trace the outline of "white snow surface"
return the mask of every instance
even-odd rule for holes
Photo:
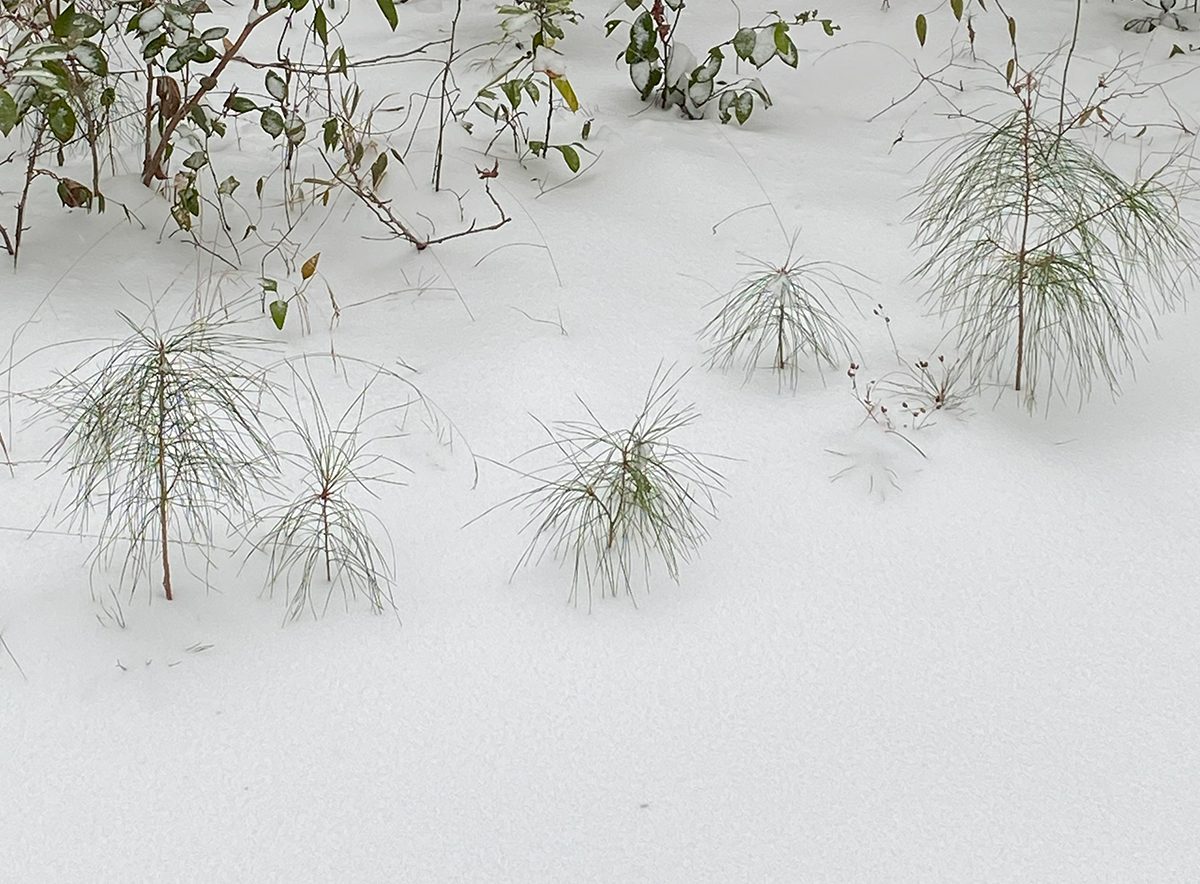
[[[262,561],[218,552],[208,580],[180,569],[174,603],[143,586],[122,601],[126,628],[107,623],[96,600],[109,584],[88,572],[88,540],[55,533],[62,476],[34,462],[52,438],[16,398],[1,427],[19,466],[0,478],[0,631],[26,677],[0,649],[0,879],[8,881],[397,881],[562,882],[1197,881],[1200,869],[1200,599],[1197,552],[1200,414],[1190,401],[1200,318],[1184,311],[1166,318],[1122,394],[1030,415],[1009,395],[986,394],[917,436],[927,460],[863,423],[843,372],[807,370],[793,394],[768,373],[708,372],[696,333],[749,257],[782,261],[789,243],[766,208],[762,182],[799,252],[865,273],[863,317],[850,313],[867,376],[896,364],[873,302],[884,303],[902,351],[934,354],[945,330],[920,302],[906,216],[927,152],[962,125],[930,88],[870,122],[886,106],[946,61],[953,18],[929,2],[842,0],[821,10],[843,26],[831,41],[815,25],[794,29],[800,71],[773,62],[760,73],[775,101],[740,130],[644,107],[614,59],[626,30],[603,40],[603,6],[578,0],[587,20],[561,40],[600,160],[573,181],[553,154],[524,168],[503,153],[493,191],[514,220],[502,230],[424,250],[364,238],[380,233],[369,213],[343,199],[302,233],[345,309],[333,333],[323,287],[310,290],[312,331],[254,326],[287,354],[337,352],[418,371],[412,380],[453,419],[475,453],[504,462],[544,440],[535,421],[582,417],[576,394],[614,425],[630,418],[659,364],[691,368],[680,389],[704,414],[682,441],[722,456],[728,489],[699,558],[640,598],[566,606],[570,570],[547,561],[509,576],[524,547],[523,514],[503,508],[464,528],[469,520],[528,486],[515,474],[482,460],[477,487],[467,447],[446,448],[416,420],[383,448],[413,472],[368,503],[386,525],[396,548],[398,620],[335,600],[326,616],[281,627],[283,599],[261,594]],[[87,350],[38,349],[58,340],[123,336],[116,312],[186,312],[194,289],[250,291],[259,257],[237,276],[177,240],[157,241],[167,208],[129,171],[110,186],[147,221],[143,231],[116,212],[87,216],[37,199],[20,269],[0,269],[2,339],[15,341],[10,390],[33,389]],[[1087,93],[1097,73],[1127,53],[1144,83],[1188,73],[1195,59],[1165,59],[1177,33],[1129,34],[1120,26],[1138,5],[1087,1],[1072,87]],[[352,54],[393,50],[449,26],[449,0],[409,0],[391,37],[372,3],[356,10],[344,36]],[[1075,5],[1064,0],[1009,0],[1027,58],[1065,45]],[[1149,95],[1128,112],[1149,122],[1198,121],[1200,86],[1188,75],[1171,87],[1172,111]],[[700,3],[686,11],[680,37],[699,47],[733,35],[733,7]],[[479,197],[482,136],[453,135],[444,180]],[[1155,129],[1155,140],[1103,140],[1107,160],[1122,170],[1180,143]],[[408,159],[421,199],[453,221],[453,196],[428,194],[428,136]],[[1003,65],[1005,30],[994,13],[979,18],[981,50]],[[494,33],[498,22],[482,3],[463,12],[464,43]],[[354,389],[314,359],[331,403],[347,402]],[[970,86],[959,101],[995,113],[1005,99]],[[930,12],[929,43],[917,48],[912,18]],[[397,294],[407,279],[437,279],[424,295]],[[239,159],[231,142],[224,163],[262,164],[265,151]],[[413,192],[398,165],[391,174],[400,198]],[[244,125],[247,147],[268,142]],[[465,210],[489,218],[482,199]]]

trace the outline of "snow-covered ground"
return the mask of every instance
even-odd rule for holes
[[[799,30],[800,70],[764,69],[776,103],[740,129],[644,108],[614,60],[620,36],[604,41],[602,4],[577,0],[586,20],[567,39],[571,80],[594,124],[595,166],[570,183],[559,163],[501,161],[493,191],[514,220],[502,230],[426,249],[373,241],[373,218],[344,198],[306,233],[324,277],[346,308],[332,334],[323,294],[310,296],[313,329],[254,327],[287,354],[328,352],[418,369],[411,379],[453,419],[467,444],[449,449],[417,421],[382,448],[413,471],[371,503],[395,542],[397,620],[354,605],[282,627],[283,600],[261,595],[262,561],[218,553],[209,586],[181,569],[174,603],[145,588],[121,598],[124,629],[101,607],[105,576],[89,577],[87,540],[64,535],[52,514],[63,476],[32,463],[0,477],[0,632],[25,677],[0,648],[0,879],[8,881],[795,881],[1196,881],[1200,874],[1200,558],[1194,546],[1200,515],[1200,414],[1190,399],[1200,318],[1184,311],[1167,318],[1122,396],[1030,416],[1011,395],[986,394],[915,436],[927,459],[867,424],[842,372],[804,373],[794,394],[768,373],[708,372],[696,333],[746,257],[782,261],[789,243],[766,208],[763,187],[803,255],[844,263],[865,275],[862,318],[851,313],[866,376],[895,366],[890,339],[870,307],[882,302],[905,355],[935,354],[945,330],[918,301],[907,199],[936,140],[961,128],[931,88],[867,122],[916,84],[913,58],[928,72],[946,62],[953,17],[933,2],[842,0],[822,9],[843,27],[834,39]],[[504,462],[544,440],[536,421],[581,417],[577,395],[614,425],[631,417],[659,364],[693,367],[680,389],[703,413],[685,441],[722,456],[727,490],[700,556],[633,606],[624,598],[568,607],[569,572],[548,561],[508,577],[524,548],[523,513],[505,508],[463,525],[528,486],[516,475],[481,459],[477,486],[470,452]],[[174,239],[155,244],[166,208],[130,174],[110,187],[151,221],[144,232],[114,212],[91,216],[37,201],[19,270],[0,269],[0,338],[15,341],[11,391],[36,388],[84,351],[40,348],[56,341],[123,333],[117,309],[141,316],[149,298],[168,316],[219,280],[236,293],[245,281]],[[1087,0],[1074,76],[1081,92],[1122,53],[1144,61],[1139,81],[1161,82],[1196,68],[1195,57],[1165,58],[1181,34],[1122,31],[1136,4]],[[435,35],[454,9],[449,0],[412,0],[400,8],[400,37],[385,36],[372,3],[344,36],[364,56]],[[1027,56],[1055,50],[1068,40],[1075,5],[1064,0],[1009,0]],[[1132,109],[1150,122],[1200,122],[1200,84],[1186,75]],[[16,461],[38,459],[52,437],[16,400],[1,426]],[[685,18],[696,46],[726,38],[734,7],[698,1]],[[479,140],[454,135],[444,179],[478,192]],[[1180,146],[1169,133],[1101,144],[1113,166],[1130,170],[1142,153]],[[979,16],[981,52],[1003,65],[1006,36],[995,14]],[[485,39],[497,26],[485,3],[464,12],[466,39]],[[346,401],[355,389],[313,360],[331,402]],[[999,108],[1000,99],[968,88],[962,106]],[[930,12],[927,47],[917,47],[912,18]],[[409,161],[422,182],[431,156],[416,147]],[[403,291],[416,278],[436,281],[422,295]]]

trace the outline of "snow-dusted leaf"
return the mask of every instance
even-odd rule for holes
[[[268,109],[263,111],[260,121],[260,125],[265,132],[275,138],[282,134],[284,130],[284,120],[281,114],[273,109]]]
[[[265,84],[268,94],[276,100],[282,102],[286,100],[287,94],[287,87],[285,81],[277,74],[273,71],[267,71],[265,78]]]
[[[643,60],[630,65],[630,74],[632,82],[639,92],[644,92],[647,87],[650,77],[650,71],[651,67],[649,62]]]
[[[91,73],[101,77],[106,76],[108,71],[108,65],[106,57],[102,50],[93,43],[84,41],[73,50],[73,55],[80,66]]]
[[[744,124],[750,116],[753,109],[753,93],[749,91],[745,91],[738,94],[733,104],[734,112],[739,124]]]
[[[731,109],[736,98],[736,93],[730,92],[726,92],[721,95],[718,106],[719,117],[722,123],[728,123],[731,118]]]
[[[668,86],[675,87],[691,75],[692,71],[696,68],[696,59],[694,54],[685,44],[677,43],[673,46],[667,67],[665,81]]]
[[[755,44],[749,59],[756,67],[760,68],[772,59],[777,52],[774,28],[763,28],[755,31]]]
[[[769,94],[764,85],[758,78],[752,78],[746,82],[746,88],[756,94],[763,102],[765,106],[769,107],[772,103]]]
[[[67,142],[74,136],[77,125],[76,117],[71,107],[60,97],[55,96],[48,104],[46,108],[46,117],[52,132],[61,142]]]
[[[655,50],[656,32],[654,21],[649,12],[643,12],[634,22],[631,28],[630,43],[630,48],[643,58],[648,56],[651,50]]]
[[[302,118],[295,114],[291,114],[286,120],[284,124],[284,131],[289,142],[294,145],[302,143],[306,134],[306,126]]]
[[[736,34],[732,41],[734,49],[739,58],[743,60],[750,60],[755,50],[757,43],[757,36],[755,31],[750,28],[742,28]]]
[[[788,33],[787,23],[781,22],[775,26],[773,36],[777,54],[785,64],[793,68],[798,66],[798,53],[795,45]]]
[[[141,13],[137,19],[137,27],[139,31],[145,34],[156,30],[163,24],[165,16],[160,7],[152,6]]]
[[[688,88],[688,97],[691,103],[697,107],[707,102],[711,97],[714,90],[714,85],[711,79],[705,80],[697,80],[690,84]]]

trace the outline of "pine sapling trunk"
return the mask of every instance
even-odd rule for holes
[[[784,334],[786,318],[785,307],[781,302],[778,308],[776,370],[783,371],[785,367]]]
[[[1023,165],[1021,234],[1017,260],[1017,301],[1018,323],[1015,383],[1014,389],[1019,392],[1022,388],[1022,376],[1024,364],[1025,334],[1025,310],[1028,258],[1028,242],[1031,214],[1031,197],[1033,181],[1031,150],[1033,115],[1033,79],[1030,73],[1025,79],[1025,94],[1023,102],[1024,116],[1021,144]]]
[[[326,581],[332,583],[331,568],[330,537],[330,531],[328,515],[328,490],[323,490],[321,494],[321,516],[323,548],[326,576]]]
[[[157,475],[159,487],[159,521],[164,593],[168,601],[173,600],[169,552],[168,517],[169,495],[166,471],[166,396],[167,358],[164,343],[160,342],[159,347],[157,390],[158,406],[157,441]]]

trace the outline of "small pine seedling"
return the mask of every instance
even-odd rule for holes
[[[581,587],[586,589],[590,612],[595,588],[614,597],[623,591],[635,604],[634,573],[639,564],[648,590],[652,562],[659,559],[672,579],[678,582],[680,563],[691,558],[707,535],[704,517],[715,517],[714,495],[723,488],[723,477],[706,463],[706,458],[671,441],[674,434],[692,425],[700,417],[694,405],[679,402],[678,385],[684,374],[672,380],[668,371],[657,371],[639,413],[627,429],[613,430],[604,426],[581,399],[588,419],[541,425],[551,440],[525,454],[554,450],[559,456],[554,464],[528,475],[536,486],[507,502],[522,505],[531,514],[524,528],[534,535],[516,568],[536,562],[546,555],[572,564],[573,574],[569,603],[577,605]]]
[[[213,545],[213,523],[223,521],[232,528],[235,515],[247,513],[250,500],[277,468],[272,441],[259,419],[259,404],[267,385],[262,371],[239,355],[239,351],[261,343],[235,333],[230,322],[201,319],[164,332],[140,326],[120,313],[132,333],[126,339],[80,364],[75,370],[33,396],[42,404],[42,416],[56,419],[62,426],[61,436],[49,452],[50,463],[67,468],[70,519],[82,526],[93,513],[100,518],[92,567],[107,566],[121,558],[120,582],[149,575],[154,557],[160,558],[164,596],[173,599],[172,548],[197,544],[206,558]]]
[[[304,471],[299,492],[288,502],[255,515],[254,521],[270,525],[265,537],[254,547],[269,554],[267,587],[270,592],[283,580],[287,588],[286,607],[288,620],[296,620],[307,610],[318,616],[313,585],[322,582],[328,587],[320,612],[325,613],[335,591],[340,589],[346,603],[362,594],[376,613],[395,607],[391,591],[393,567],[374,536],[386,532],[381,522],[353,499],[356,491],[373,495],[372,485],[399,483],[389,477],[389,467],[404,467],[389,457],[369,450],[377,438],[364,437],[362,427],[380,414],[365,414],[368,384],[335,422],[331,422],[313,385],[307,384],[307,399],[312,403],[311,418],[302,414],[292,417],[290,434],[299,440],[301,450],[281,455]],[[296,402],[302,400],[297,388]]]
[[[801,362],[811,358],[820,372],[825,367],[837,368],[853,357],[857,347],[854,337],[842,320],[836,296],[842,295],[853,304],[857,290],[843,281],[838,274],[839,265],[823,261],[793,262],[790,257],[779,267],[760,262],[760,268],[743,277],[731,292],[724,296],[722,307],[701,331],[699,336],[709,342],[708,366],[726,369],[737,363],[742,363],[748,377],[769,359],[771,368],[794,389],[798,381]]]

